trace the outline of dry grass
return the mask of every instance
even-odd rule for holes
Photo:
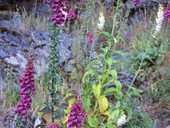
[[[36,17],[32,14],[28,14],[28,13],[23,7],[21,17],[22,21],[21,28],[25,29],[34,30],[40,30],[47,31],[48,29],[49,23],[48,25],[49,19],[50,18],[46,16]]]

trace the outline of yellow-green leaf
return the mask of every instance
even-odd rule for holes
[[[97,99],[99,98],[101,91],[102,86],[100,84],[98,85],[93,84],[92,89],[93,87],[93,93]]]
[[[109,69],[112,65],[113,59],[112,58],[109,58],[105,59],[105,61],[109,67]]]
[[[107,98],[104,96],[100,96],[98,101],[99,103],[99,108],[101,113],[104,113],[108,108],[108,103],[109,105]]]

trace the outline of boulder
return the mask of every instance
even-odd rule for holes
[[[4,75],[1,75],[2,79],[4,79],[6,75],[6,71],[14,72],[18,76],[16,82],[17,82],[19,78],[19,74],[23,74],[30,53],[35,53],[36,57],[35,64],[36,72],[37,72],[36,76],[39,76],[48,69],[48,63],[47,59],[50,54],[50,49],[49,47],[51,43],[51,41],[49,37],[52,33],[38,30],[24,30],[21,28],[16,26],[10,22],[5,20],[1,20],[0,23],[0,66],[0,72]],[[64,33],[62,33],[59,37],[59,39],[60,43],[58,44],[59,52],[59,64],[66,68],[66,72],[72,70],[72,66],[68,65],[63,65],[64,64],[68,63],[68,61],[72,59],[72,53],[71,48],[75,40]]]

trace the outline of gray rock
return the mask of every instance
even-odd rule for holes
[[[1,78],[1,73],[0,76],[0,91],[1,89],[4,85],[4,81],[2,77]]]
[[[59,52],[59,63],[61,63],[66,62],[72,58],[72,54],[70,50],[68,49],[67,48],[64,44],[60,43],[58,46]]]
[[[92,51],[91,55],[92,59],[96,59],[98,55],[99,54],[95,51]]]
[[[17,47],[18,46],[17,42],[13,41],[11,41],[8,43],[12,46]]]
[[[170,128],[170,125],[169,125],[167,126],[166,127],[166,128]]]
[[[60,38],[59,36],[60,42],[61,44],[65,45],[66,48],[70,48],[73,44],[74,43],[74,39],[69,37],[64,33],[60,34]]]
[[[16,58],[17,57],[12,56],[11,57],[5,58],[5,62],[9,64],[11,64],[15,66],[19,65],[20,64]]]
[[[76,70],[74,66],[68,63],[67,62],[64,66],[64,71],[67,72],[74,72],[74,70]]]
[[[48,62],[46,61],[50,53],[50,49],[49,47],[51,43],[49,36],[53,33],[41,31],[23,30],[18,27],[18,28],[10,23],[5,21],[3,22],[0,21],[0,39],[2,39],[1,43],[0,44],[0,55],[1,61],[0,66],[1,64],[0,70],[1,68],[3,74],[2,79],[4,79],[6,75],[6,71],[10,71],[14,69],[15,69],[16,76],[18,77],[19,74],[22,74],[25,69],[25,66],[30,53],[33,51],[36,55],[36,59],[34,62],[37,74],[36,73],[36,77],[37,77],[43,74],[43,72],[47,70],[48,68]],[[63,33],[60,36],[60,42],[58,46],[59,50],[59,61],[62,66],[63,63],[63,67],[66,73],[67,72],[75,72],[76,70],[70,60],[72,59],[72,54],[71,50],[70,50],[74,42],[72,38],[67,36],[67,34]]]
[[[4,43],[4,40],[0,38],[0,43]]]
[[[3,49],[0,49],[0,58],[3,59],[9,56]]]

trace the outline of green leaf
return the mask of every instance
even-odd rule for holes
[[[102,52],[103,51],[105,55],[108,53],[109,49],[108,47],[104,47],[106,48],[101,48]]]
[[[111,51],[113,55],[119,55],[124,56],[124,53],[122,51],[116,50],[112,50],[114,51]]]
[[[110,124],[106,127],[109,128],[117,128],[117,126],[113,124]]]
[[[96,71],[92,69],[91,69],[87,71],[86,71],[82,79],[83,83],[85,83],[86,79],[88,82],[89,78],[86,77],[92,76],[96,74]]]
[[[111,110],[109,113],[109,122],[111,120],[115,122],[119,116],[120,110],[118,109],[114,110]]]
[[[116,93],[114,95],[116,99],[121,100],[123,96],[122,92],[117,90],[116,89]]]
[[[89,127],[97,128],[99,124],[98,119],[95,117],[88,117],[87,119],[89,120],[87,120],[89,125],[91,126]]]
[[[119,81],[115,81],[117,91],[120,91],[121,93],[122,89],[122,85]]]
[[[109,105],[107,98],[104,96],[100,96],[98,101],[99,105],[100,112],[103,113],[108,109],[108,105]]]
[[[127,93],[131,96],[140,96],[140,93],[143,92],[139,89],[135,88],[130,85],[128,85],[128,89]]]
[[[112,68],[111,67],[113,63],[113,59],[112,58],[109,58],[105,59],[105,62],[108,66],[108,68]]]
[[[111,95],[115,93],[116,91],[116,89],[112,87],[111,88],[107,88],[104,90],[104,94],[107,95]]]
[[[112,38],[111,34],[109,32],[105,31],[101,32],[101,34],[108,38]]]
[[[111,70],[107,73],[111,75],[113,79],[117,81],[117,71],[115,70]]]
[[[100,66],[101,66],[101,64],[98,60],[94,60],[88,64],[87,67],[89,68],[95,66],[93,65]]]
[[[90,108],[90,104],[91,106],[90,101],[90,96],[84,96],[84,99],[81,101],[83,101],[83,105],[85,109],[86,113],[89,112]]]
[[[100,84],[96,85],[94,84],[92,85],[93,93],[97,99],[99,98],[101,91],[102,86]]]

